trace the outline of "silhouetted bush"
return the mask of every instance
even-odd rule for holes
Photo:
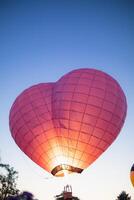
[[[128,194],[124,191],[122,191],[119,196],[118,196],[116,200],[131,200],[131,196],[128,195],[130,194]]]

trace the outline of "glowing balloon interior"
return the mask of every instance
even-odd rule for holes
[[[85,68],[72,71],[62,77],[56,83],[42,83],[31,87],[22,92],[16,99],[10,111],[10,128],[12,136],[17,144],[26,155],[30,157],[33,161],[46,170],[56,176],[64,176],[65,171],[69,173],[74,172],[80,173],[92,163],[108,148],[118,135],[123,125],[125,119],[127,107],[126,99],[122,89],[115,79],[103,72],[98,70]]]
[[[130,178],[133,186],[134,188],[134,163],[133,165],[130,172]]]

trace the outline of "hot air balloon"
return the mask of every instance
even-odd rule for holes
[[[130,176],[131,182],[134,188],[134,164],[133,164],[130,172]]]
[[[112,143],[118,135],[124,123],[127,107],[126,98],[122,89],[117,81],[109,75],[101,71],[94,69],[85,68],[72,71],[62,77],[56,83],[42,83],[31,87],[22,92],[16,99],[11,108],[9,119],[11,134],[16,143],[24,153],[40,166],[55,176],[64,176],[64,172],[70,173],[75,172],[80,173],[98,158]]]

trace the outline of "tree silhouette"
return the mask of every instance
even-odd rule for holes
[[[119,196],[118,196],[116,200],[131,200],[131,196],[128,195],[130,194],[128,194],[124,191],[122,191]]]
[[[5,200],[8,196],[13,195],[14,195],[18,194],[19,190],[16,187],[16,180],[18,177],[18,172],[14,170],[14,168],[7,164],[4,164],[0,163],[1,172],[0,173],[0,200]],[[5,171],[5,173],[2,173],[2,171]]]
[[[68,200],[81,200],[77,197],[73,197],[70,199],[65,199]],[[64,200],[64,197],[58,197],[60,198],[56,198],[56,200]]]
[[[36,200],[38,199],[34,199],[34,195],[30,192],[26,191],[21,192],[17,189],[16,185],[16,181],[18,177],[18,172],[14,170],[14,168],[7,164],[2,164],[0,161],[0,200]]]
[[[33,200],[34,198],[33,199],[34,195],[32,193],[25,191],[19,195],[20,197],[20,199],[29,200]]]
[[[6,199],[9,200],[37,200],[35,199],[34,199],[34,195],[32,193],[25,191],[15,196],[10,196]]]
[[[72,200],[81,200],[77,197],[72,197]]]

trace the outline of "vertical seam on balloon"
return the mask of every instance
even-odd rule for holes
[[[101,141],[105,141],[108,145],[109,143],[103,139],[104,136],[107,131],[108,126],[109,128],[110,123],[108,123],[106,128],[105,129],[103,134],[101,138],[100,139],[99,143],[97,144],[99,145]],[[118,99],[117,100],[117,95],[116,97],[116,103],[115,103],[109,102],[111,103],[114,105],[114,109],[113,112],[109,111],[112,115],[111,117],[111,120],[113,115],[114,115],[114,113]],[[104,102],[108,102],[110,101],[105,100],[105,99],[107,92],[107,86],[105,89],[105,95],[103,103],[104,106]],[[105,76],[106,82],[106,87],[108,83],[108,78],[106,77]],[[110,121],[106,120],[104,121],[108,122]],[[104,151],[102,148],[102,153]],[[101,108],[101,113],[102,111],[102,110]],[[108,110],[104,109],[103,110],[107,110],[106,111]],[[106,150],[108,147],[105,149]]]
[[[64,150],[63,149],[64,147],[62,142],[60,142],[60,137],[62,141],[63,137],[64,138],[62,134],[61,133],[61,127],[59,126],[60,122],[60,119],[58,115],[58,119],[56,116],[55,120],[54,127],[56,126],[56,132],[61,134],[60,135],[59,137],[59,134],[57,138],[59,147],[61,154],[60,152],[60,156],[63,156]],[[53,111],[53,110],[54,109],[52,105],[52,116],[54,112]],[[55,93],[53,91],[52,95],[52,99]],[[60,81],[64,76],[65,76],[65,74],[62,78],[57,81],[57,85],[59,80]],[[64,163],[61,163],[61,159],[59,164],[61,165]],[[64,82],[63,86],[67,85],[65,83]],[[58,157],[57,160],[58,161],[57,164],[59,162]],[[54,102],[54,99],[51,101]],[[62,100],[59,101],[62,102]],[[60,90],[59,92],[61,92]],[[54,91],[54,88],[53,89]]]
[[[30,101],[30,103],[33,109],[33,111],[40,125],[41,125],[41,124],[35,110],[35,107],[34,107],[32,102],[34,102],[34,101]],[[27,146],[35,139],[33,138],[28,144]],[[28,93],[28,96],[31,97],[33,96]],[[39,92],[39,88],[38,86],[38,90]],[[43,131],[43,126],[42,129]],[[35,117],[34,116],[34,118],[35,118]],[[38,134],[38,136],[39,136],[39,135]],[[26,148],[27,148],[27,147],[26,146]],[[33,154],[33,153],[32,152],[32,154]]]
[[[27,143],[27,144],[25,148],[25,151],[29,145],[35,138],[31,140]],[[36,118],[37,116],[38,122],[39,120],[36,113],[34,109],[33,109],[35,114]],[[32,107],[32,108],[34,108],[32,102],[30,100],[30,103]],[[41,153],[37,161],[37,163],[42,155]],[[28,91],[28,96],[30,97],[33,96],[29,94],[29,93]],[[28,126],[28,128],[32,134],[34,133],[29,129],[29,128]],[[30,154],[32,155],[31,156],[35,153],[34,152]],[[21,117],[24,119],[23,116]],[[39,124],[41,125],[40,122]],[[39,136],[38,134],[37,137]],[[45,100],[45,102],[46,102],[46,101]],[[26,120],[24,120],[24,121],[25,121]],[[43,129],[42,128],[42,130],[43,130]],[[38,144],[38,146],[39,146],[39,145]],[[35,149],[34,148],[34,150],[35,150]],[[31,159],[32,159],[32,158],[31,157]]]
[[[70,101],[70,105],[69,105],[69,113],[68,114],[69,116],[68,117],[69,117],[69,120],[68,120],[68,131],[67,130],[68,138],[67,137],[68,151],[67,151],[66,162],[67,162],[67,164],[69,164],[69,149],[71,149],[69,148],[69,140],[72,141],[69,139],[69,132],[70,132],[70,108],[71,108],[71,101],[69,99],[68,102]],[[72,93],[72,91],[70,92],[72,94],[71,100],[73,97],[74,96],[75,86]],[[70,76],[68,77],[67,81],[70,79]],[[72,85],[75,85],[75,84],[72,84]],[[68,93],[68,92],[65,92],[65,93]],[[66,85],[65,83],[64,85]],[[72,73],[73,74],[73,73]],[[69,75],[70,75],[70,74]],[[68,82],[67,82],[68,83]]]
[[[105,100],[105,99],[107,92],[107,85],[108,81],[106,80],[109,79],[105,76],[106,83],[104,84],[106,85],[105,90],[105,94],[103,100],[104,100],[102,104],[102,109],[101,107],[100,113],[101,115],[102,110],[104,110],[111,113],[112,115],[113,113],[112,112],[107,110],[103,108],[104,102],[109,102],[114,105],[112,102]],[[105,140],[103,140],[103,136],[104,136],[108,126],[110,125],[108,123],[107,126],[104,130],[103,128],[104,132],[101,138],[98,138],[101,140],[98,142],[98,146],[102,140],[105,141],[107,143]],[[99,149],[103,152],[104,151],[103,148],[97,148]],[[107,122],[110,122],[108,120],[104,120],[105,119],[99,118],[101,119]],[[112,117],[111,116],[111,118],[112,118]],[[96,125],[95,126],[96,128]]]
[[[71,122],[70,117],[71,106],[73,101],[72,102],[75,93],[76,87],[77,89],[77,85],[79,81],[81,76],[83,75],[81,73],[78,77],[78,75],[76,76],[72,76],[75,78],[79,78],[79,79],[77,83],[74,84],[75,86],[72,92],[71,91],[72,95],[72,96],[70,100],[69,99],[70,103],[69,107],[68,111],[69,109],[69,114],[68,127],[68,137],[71,143],[72,143],[72,142],[69,136],[70,128],[70,120]],[[69,140],[68,143],[68,149],[67,160],[67,164],[69,160]],[[74,158],[75,154],[76,153],[74,152],[71,163],[72,163],[73,166],[73,164]],[[75,147],[75,151],[76,151],[76,145]]]
[[[79,134],[76,141],[77,142],[75,148],[75,150],[73,158],[73,162],[74,162],[77,148],[78,144],[78,141],[80,136],[81,128],[81,124],[80,126],[80,130],[79,128],[78,134]],[[85,72],[81,73],[81,75],[79,77],[79,82],[80,80],[80,79]],[[81,120],[82,121],[78,123],[81,123],[82,122],[84,115],[83,113],[83,116]],[[84,104],[85,107],[85,111],[86,109],[86,103],[84,103],[85,105]],[[76,159],[79,160],[80,162],[80,159]],[[77,85],[79,83],[78,81]],[[93,79],[92,78],[92,80],[93,80]],[[85,94],[85,93],[84,92],[84,94]],[[81,103],[81,102],[80,101],[80,103]],[[85,113],[85,112],[84,111],[84,113]]]
[[[19,109],[20,114],[21,112],[21,116],[24,122],[27,124],[27,122],[25,120],[20,108]],[[29,130],[25,135],[24,137],[26,137],[27,133],[29,132],[33,134],[33,133],[29,128],[27,125],[28,130]],[[28,142],[28,143],[25,147],[24,149],[27,149],[27,145],[28,146],[30,142]],[[19,106],[19,103],[18,104]],[[22,127],[23,127],[23,126],[22,125]],[[25,152],[25,151],[24,150],[24,152]]]
[[[104,97],[102,98],[103,102],[102,102],[100,111],[98,116],[97,117],[96,124],[95,122],[94,128],[96,128],[97,123],[100,118],[101,113],[103,109],[103,107],[105,100],[104,102],[106,95],[106,88],[107,84],[106,81],[107,83],[106,77],[105,75],[105,82],[106,80],[105,84]],[[96,146],[95,147],[103,152],[103,149],[99,148],[98,145],[100,144],[102,137],[100,138],[97,137],[99,140]],[[104,134],[103,135],[105,134],[106,128],[105,130],[103,129],[104,130]],[[92,152],[93,154],[96,150],[96,149]],[[96,157],[96,155],[94,156]],[[95,159],[96,159],[97,158],[95,158]]]
[[[39,87],[39,91],[42,97],[45,101],[48,113],[50,114],[50,110],[48,109],[48,104],[46,102],[45,98],[43,97],[42,93]],[[51,95],[48,96],[51,96],[51,111],[52,111],[52,93],[53,93],[53,87],[52,87],[52,92],[51,92]],[[51,114],[51,120],[48,121],[52,121],[53,124],[53,128],[52,129],[49,129],[49,130],[53,130],[54,129],[54,122],[53,122],[52,114]],[[40,154],[39,158],[38,158],[38,162],[44,153],[44,152]],[[45,163],[49,163],[52,160],[52,158],[51,159],[49,159],[49,161]],[[54,158],[58,159],[56,157],[55,154],[54,154]],[[50,145],[52,151],[53,149],[52,146]],[[49,144],[49,139],[47,138],[47,140]],[[55,138],[56,136],[54,137]],[[48,130],[47,130],[48,131]],[[45,152],[46,153],[46,152]],[[54,152],[53,152],[54,153]],[[49,157],[49,156],[48,156]]]
[[[110,102],[106,100],[105,99],[107,92],[107,88],[106,86],[105,88],[105,94],[103,100],[104,100],[102,104],[102,105],[100,112],[101,115],[102,110],[106,110],[106,111],[111,113],[112,115],[114,114],[110,111],[107,111],[107,110],[103,108],[104,102]],[[103,128],[104,132],[101,138],[99,138],[100,140],[97,145],[99,145],[102,139],[104,142],[105,141],[107,143],[105,140],[104,140],[103,139],[104,134],[105,135],[106,130],[109,125],[108,123],[107,126],[104,130]],[[107,86],[108,81],[106,80],[109,79],[105,76],[106,83],[104,84]],[[103,152],[104,150],[101,148],[96,147],[99,149]],[[103,120],[107,122],[109,121],[105,120]],[[114,106],[115,104],[114,105],[111,101],[110,104],[111,102]],[[116,99],[117,99],[117,98],[116,97]],[[111,118],[112,118],[112,117],[111,116]],[[98,122],[98,119],[97,120]],[[96,123],[97,125],[97,122]],[[95,126],[96,128],[96,125]],[[93,150],[93,152],[94,152],[94,151]]]
[[[80,136],[82,126],[83,122],[82,124],[85,114],[85,112],[88,104],[89,103],[84,103],[85,105],[85,107],[82,118],[80,123],[81,123],[79,131],[79,134],[77,140],[76,148],[77,150],[78,143]],[[89,101],[88,100],[90,96],[89,94],[90,94],[93,82],[94,81],[96,72],[94,72],[93,77],[91,81],[91,87],[89,89],[88,97],[87,98],[87,102]],[[82,152],[82,154],[80,158],[78,159],[80,163],[82,155],[84,154],[84,150],[85,150],[88,144],[88,143],[87,141],[86,146]],[[75,153],[76,155],[76,150]],[[75,154],[74,157],[75,159]],[[84,73],[84,72],[83,71],[83,73]],[[91,136],[90,135],[90,137],[91,137]],[[84,143],[85,143],[85,142],[84,141]]]
[[[32,104],[31,100],[29,104],[32,106],[33,110],[34,113],[38,121],[39,121],[39,120],[35,111],[34,107],[33,106],[33,102]],[[25,148],[27,149],[27,148],[30,144],[30,142],[31,144],[33,140],[34,142],[35,137],[30,140]],[[28,91],[28,96],[31,97],[33,96],[29,94],[29,93]],[[34,152],[30,155],[32,156],[34,153]],[[34,133],[31,131],[30,131],[30,132]],[[39,136],[38,134],[37,137]],[[34,118],[35,118],[35,117],[34,116]],[[32,117],[32,119],[33,119],[33,118]],[[31,120],[30,119],[30,121],[31,121]],[[39,122],[39,124],[40,124],[40,123]],[[33,135],[34,135],[34,134],[33,133]],[[38,146],[39,146],[39,145],[38,144]],[[34,148],[34,150],[35,150],[35,149]]]
[[[86,147],[85,147],[81,156],[79,160],[81,161],[81,159],[86,149],[88,144],[89,144],[90,140],[93,135],[93,131],[95,131],[93,130],[92,131],[92,132],[88,141],[86,144]],[[102,108],[103,107],[101,107],[99,113],[97,116],[97,119],[95,124],[91,126],[93,127],[93,129],[97,126],[96,125],[98,120],[98,116],[100,116],[100,115]],[[95,79],[96,73],[95,71],[94,76],[94,77],[92,81],[90,92],[91,90],[93,87],[94,86],[92,86]],[[91,154],[87,153],[90,155],[94,157],[97,157],[93,155],[93,152],[94,153],[96,149],[92,152],[92,154]],[[95,145],[89,145],[95,147],[98,149],[100,149],[96,146],[99,144]],[[91,93],[88,94],[88,100],[90,96],[93,96],[89,94]],[[103,98],[100,98],[103,100],[105,96],[105,94]],[[91,105],[87,103],[86,106],[87,108],[87,105]],[[93,137],[95,137],[99,139],[101,139],[95,136]],[[101,90],[105,91],[106,90],[100,89]],[[102,105],[100,105],[102,106],[104,102],[102,102]],[[98,75],[97,75],[97,76],[101,77]],[[84,114],[85,116],[85,111]],[[96,105],[95,107],[97,107]]]
[[[51,115],[50,110],[48,109],[48,105],[45,98],[44,97],[42,94],[40,87],[38,88],[39,92],[44,101],[45,101],[45,105],[47,109],[47,113],[49,113],[49,115]],[[40,156],[39,156],[38,161],[40,160],[40,159],[44,153],[47,153],[43,151],[43,153],[40,154]],[[46,136],[46,134],[45,134],[48,130],[47,131],[43,131],[43,135],[45,135]],[[45,129],[43,128],[41,123],[40,124],[43,130]],[[49,141],[48,138],[46,137],[49,144]],[[51,116],[51,120],[48,121],[51,121],[52,120],[52,116]],[[39,145],[43,144],[43,143],[41,143]],[[48,88],[47,88],[47,91],[48,91]],[[45,83],[43,85],[45,85]],[[50,87],[53,88],[53,87]],[[53,128],[52,128],[53,131]],[[51,130],[51,129],[48,129]],[[37,117],[37,118],[39,118]],[[49,90],[50,90],[50,89]],[[50,95],[49,96],[50,96]],[[44,106],[44,105],[43,106]],[[35,114],[36,114],[36,113]],[[37,115],[36,116],[37,116]],[[39,120],[39,119],[38,119]]]
[[[18,101],[19,97],[17,100],[16,98],[16,103],[18,103],[18,107],[19,107],[18,111],[15,113],[19,113],[20,111],[21,115],[21,116],[24,122],[25,122],[25,121],[22,114],[20,107],[20,105]],[[17,129],[17,132],[14,137],[14,139],[17,145],[16,139],[19,131]],[[18,129],[20,130],[23,126],[22,126]],[[27,132],[25,135],[26,137]],[[16,125],[16,122],[15,123]],[[24,124],[23,123],[23,125],[24,125]],[[28,129],[29,131],[29,128]],[[20,146],[19,145],[19,147],[20,147]]]

